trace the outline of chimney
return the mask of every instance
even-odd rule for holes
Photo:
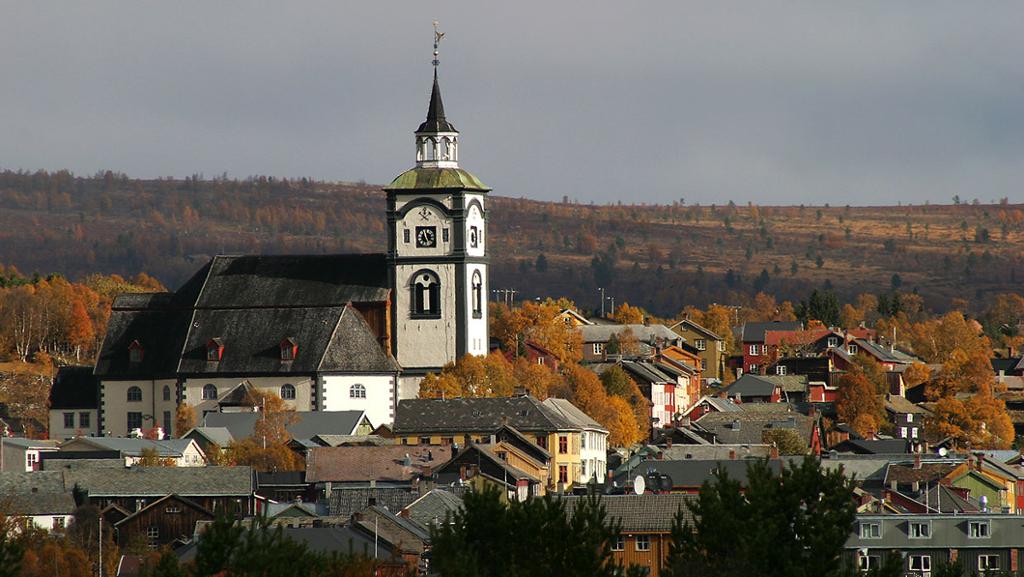
[[[770,448],[770,459],[779,459],[779,450],[777,444],[773,443]]]
[[[662,451],[658,451],[656,455],[656,460],[662,460],[664,459],[664,455]]]
[[[408,509],[406,508],[402,509],[399,513],[399,517],[400,516],[404,518],[408,518],[410,517],[410,513]]]
[[[920,454],[920,453],[916,454],[915,455],[913,468],[918,470],[922,468],[922,458]]]
[[[920,489],[920,485],[919,481],[913,481],[912,486],[912,492],[914,493],[918,493]]]
[[[730,449],[728,455],[730,460],[735,460],[736,458],[736,452],[734,449]]]
[[[465,481],[467,477],[466,474],[467,473],[465,465],[460,465],[459,473],[460,477],[460,481],[461,480]]]
[[[611,483],[613,478],[614,478],[614,469],[610,468],[608,468],[606,472],[606,476],[605,481],[607,483]]]

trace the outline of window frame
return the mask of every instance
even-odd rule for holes
[[[559,435],[558,442],[559,443],[558,452],[560,454],[568,454],[569,451],[568,446],[569,446],[568,441],[568,435]]]
[[[171,401],[171,390],[169,386],[168,385],[164,385],[162,392],[162,397],[163,401],[167,402]]]
[[[563,464],[558,466],[558,482],[560,483],[569,484],[569,477],[568,466]]]
[[[129,432],[135,429],[142,429],[143,423],[143,413],[140,411],[128,411],[126,414],[126,421],[127,429]],[[134,421],[137,423],[137,426],[132,426]]]
[[[143,402],[143,395],[141,387],[135,385],[131,385],[126,391],[126,398],[127,402]]]
[[[697,350],[702,351],[706,351],[707,347],[707,341],[703,338],[698,338],[700,339],[695,339],[694,343]]]
[[[283,383],[280,388],[280,396],[282,400],[296,400],[296,388],[293,384],[289,383]]]
[[[759,356],[758,349],[758,345],[756,344],[749,345],[748,353],[749,351],[749,356]]]
[[[908,538],[913,539],[931,539],[931,523],[928,521],[910,521],[908,527]],[[920,528],[924,528],[924,532],[920,532]],[[915,536],[915,528],[919,528],[916,532]]]
[[[991,536],[991,528],[989,520],[968,520],[968,525],[967,536],[971,539],[989,539]],[[976,527],[978,531],[974,531]]]
[[[625,536],[619,535],[612,539],[611,546],[611,551],[619,552],[624,551],[625,547]]]
[[[776,375],[779,376],[787,376],[788,369],[786,365],[776,365]]]
[[[1000,555],[996,554],[979,554],[977,560],[977,570],[983,573],[990,571],[999,571],[1001,563]],[[995,565],[993,566],[987,563],[987,560],[991,560],[995,559]],[[984,559],[986,562],[982,563]]]
[[[908,570],[925,573],[931,571],[931,555],[908,555]],[[915,560],[919,562],[915,568]],[[923,563],[920,561],[926,561]]]
[[[91,427],[91,413],[88,411],[80,411],[78,416],[79,428],[86,428]]]
[[[363,384],[359,383],[355,383],[349,386],[349,399],[367,399],[367,392],[366,388]]]
[[[861,572],[867,572],[878,568],[881,564],[881,555],[868,555],[860,555],[858,558],[858,570]]]
[[[412,275],[409,287],[410,291],[411,319],[440,319],[442,314],[441,299],[441,282],[440,277],[435,271],[428,269],[421,269]]]
[[[592,344],[592,351],[594,355],[603,355],[604,353],[605,343],[596,342]]]
[[[635,550],[639,552],[649,552],[651,549],[651,542],[650,535],[636,535],[634,538]]]
[[[75,428],[75,416],[74,412],[64,412],[63,414],[64,428],[71,429]]]
[[[861,539],[868,539],[873,540],[882,538],[882,523],[879,521],[862,521],[859,525],[859,531],[858,533]],[[865,529],[869,529],[866,532]]]
[[[479,270],[474,270],[471,277],[471,293],[472,313],[473,319],[478,319],[482,318],[483,303],[483,287],[482,276]]]
[[[206,383],[202,388],[201,395],[201,399],[205,401],[208,400],[217,400],[219,397],[219,392],[216,386],[212,383]],[[212,390],[212,395],[208,394]]]

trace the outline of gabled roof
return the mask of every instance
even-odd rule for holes
[[[578,312],[570,308],[565,308],[560,311],[559,316],[566,315],[570,316],[574,318],[583,325],[591,325],[596,324]]]
[[[905,454],[909,453],[910,445],[908,441],[904,439],[880,439],[874,440],[854,439],[850,439],[840,443],[833,448],[840,452],[847,452],[859,454]]]
[[[296,411],[287,415],[286,430],[293,439],[307,440],[319,434],[353,435],[366,417],[364,411],[354,410],[350,411]],[[256,422],[263,416],[259,413],[247,412],[212,412],[203,417],[205,427],[222,427],[227,429],[233,438],[237,440],[252,436]]]
[[[63,473],[54,471],[35,471],[31,472],[15,471],[0,472],[0,507],[4,514],[13,516],[20,515],[69,515],[76,509],[70,489],[65,487]]]
[[[123,456],[138,457],[148,450],[155,451],[160,458],[180,458],[195,441],[189,438],[157,440],[142,438],[112,437],[77,437],[68,440],[60,445],[61,451],[116,451]]]
[[[706,402],[718,412],[741,412],[743,409],[730,399],[710,396],[705,395],[685,410],[683,414],[688,414],[694,410],[699,404]]]
[[[566,399],[552,397],[543,401],[543,405],[549,408],[563,418],[573,423],[581,429],[596,430],[608,433],[606,428]]]
[[[693,321],[688,319],[684,319],[669,327],[670,329],[674,330],[678,327],[685,327],[688,329],[701,334],[709,339],[718,341],[723,339],[722,337]]]
[[[446,433],[492,432],[505,423],[522,432],[534,432],[579,429],[577,425],[532,396],[525,395],[509,397],[437,399],[407,399],[399,401],[393,427],[395,435],[435,432]]]
[[[677,342],[686,341],[683,337],[662,324],[629,324],[621,325],[617,324],[603,325],[594,324],[576,327],[583,337],[583,341],[587,343],[596,342],[606,343],[614,335],[618,335],[629,329],[641,344],[649,344],[659,339],[663,340],[666,346]]]
[[[68,366],[59,368],[50,391],[50,410],[69,409],[98,409],[99,397],[99,379],[94,375],[92,366]]]
[[[447,491],[439,489],[433,489],[406,506],[403,511],[408,513],[410,519],[426,529],[444,522],[447,516],[452,516],[462,509],[463,503],[462,499]]]
[[[94,372],[100,378],[173,377],[177,368],[181,347],[191,319],[191,311],[187,308],[169,305],[179,303],[171,296],[166,299],[154,299],[144,308],[120,307],[120,303],[136,304],[137,299],[116,299],[109,320],[105,337],[96,361]],[[130,363],[129,347],[137,341],[142,349],[142,360],[137,363]]]
[[[363,531],[349,526],[314,527],[287,527],[283,528],[284,537],[304,545],[311,551],[324,554],[338,553],[342,555],[355,554],[386,561],[392,559],[395,554],[394,545],[379,536],[376,542],[372,534],[368,535]]]
[[[771,322],[752,322],[744,323],[741,329],[741,342],[764,342],[766,331],[771,330],[794,331],[802,329],[802,323],[795,321],[790,322],[775,321]]]
[[[821,329],[793,330],[766,330],[764,343],[767,345],[784,346],[788,345],[793,346],[810,345],[816,343],[822,339],[831,336],[835,336],[842,340],[842,334],[827,328],[819,328]]]
[[[211,262],[209,272],[196,305],[200,309],[298,307],[325,307],[340,306],[347,302],[359,303],[382,302],[387,300],[389,292],[388,288],[386,254],[336,254],[332,255],[281,255],[215,256]]]
[[[740,395],[743,399],[755,397],[771,397],[777,388],[781,388],[780,384],[754,374],[746,373],[723,390],[731,398]]]
[[[306,458],[306,483],[313,483],[331,481],[335,482],[372,481],[388,481],[407,482],[422,475],[426,468],[440,466],[449,456],[446,448],[435,446],[414,446],[392,445],[384,446],[318,447],[309,449]]]
[[[624,360],[619,363],[625,371],[626,371],[635,379],[639,380],[640,384],[650,384],[675,383],[676,379],[664,373],[652,363],[645,361],[638,361]]]
[[[209,466],[205,467],[135,467],[128,468],[98,469],[83,469],[64,471],[65,483],[70,487],[76,484],[89,491],[90,497],[131,497],[164,496],[172,493],[187,497],[220,496],[250,497],[254,489],[252,469],[248,466],[230,467]]]
[[[640,495],[602,495],[600,502],[606,512],[609,521],[621,523],[623,532],[653,533],[671,533],[674,518],[677,512],[682,512],[685,520],[692,524],[695,520],[687,504],[697,499],[695,495],[673,494],[656,494],[647,493]],[[576,503],[588,497],[578,496],[568,496],[560,498],[565,502],[567,514],[571,517]]]
[[[194,502],[190,500],[175,494],[170,494],[156,500],[115,523],[115,527],[128,524],[131,520],[149,513],[151,511],[165,506],[169,501],[175,501],[196,510],[205,515],[210,519],[213,519],[214,513]],[[189,527],[189,534],[190,536],[192,527]]]
[[[796,412],[787,412],[775,411],[765,412],[744,410],[738,413],[734,412],[723,413],[711,412],[699,418],[695,425],[715,435],[717,443],[736,444],[762,444],[764,430],[783,429],[792,429],[797,431],[803,443],[809,443],[815,422],[813,418]],[[780,403],[772,405],[786,406]],[[750,404],[754,406],[762,404]]]
[[[858,339],[854,342],[863,350],[874,357],[880,362],[895,363],[903,364],[913,362],[914,358],[894,349],[892,350],[865,339]]]
[[[920,414],[929,414],[931,412],[911,402],[905,398],[897,395],[885,394],[885,409],[890,412],[895,413]]]
[[[194,427],[187,432],[180,438],[186,438],[203,439],[206,443],[214,444],[222,448],[226,448],[235,440],[228,429],[225,427]]]

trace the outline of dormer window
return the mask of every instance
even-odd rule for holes
[[[839,345],[839,338],[837,337],[829,337],[827,342],[827,346],[830,348],[838,347]]]
[[[858,351],[858,349],[857,345],[853,344],[849,344],[847,347],[847,351],[849,355],[856,355]]]
[[[212,362],[218,362],[222,359],[224,348],[223,341],[219,338],[214,338],[209,340],[206,346],[206,360]]]
[[[134,340],[128,347],[129,358],[129,362],[134,365],[142,362],[144,355],[144,349],[138,340]]]
[[[282,340],[280,344],[280,357],[282,361],[292,361],[296,358],[298,347],[296,340],[292,337],[289,337]]]

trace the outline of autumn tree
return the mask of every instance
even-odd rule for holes
[[[613,314],[613,320],[620,324],[642,324],[646,315],[643,309],[629,305],[627,302],[622,302],[615,310]]]
[[[174,430],[178,437],[183,435],[196,426],[196,416],[194,408],[186,403],[182,403],[177,406],[175,417]]]
[[[517,353],[526,340],[534,342],[550,351],[562,362],[577,362],[582,359],[582,337],[579,331],[562,320],[559,315],[563,308],[569,308],[573,303],[549,300],[542,302],[525,301],[520,307],[510,309],[502,304],[492,303],[490,309],[490,334],[500,343],[503,350]]]
[[[575,364],[565,367],[565,377],[568,388],[572,395],[569,399],[576,406],[609,430],[609,443],[613,446],[629,446],[645,438],[648,432],[648,422],[645,416],[643,420],[638,420],[636,408],[625,398],[607,394],[601,381],[596,374],[585,368]]]
[[[295,420],[295,411],[276,394],[255,389],[247,393],[247,404],[258,409],[260,415],[254,426],[253,434],[249,437],[233,442],[229,449],[233,463],[237,465],[248,465],[259,471],[289,471],[300,470],[305,467],[301,457],[288,446],[290,438],[287,428]]]
[[[988,393],[982,392],[964,400],[957,397],[943,397],[936,402],[931,415],[926,421],[930,430],[943,437],[952,437],[960,446],[977,449],[1009,449],[1014,439],[1014,431],[1012,422],[1006,411],[1005,403]]]
[[[854,370],[838,378],[836,409],[839,421],[847,423],[860,435],[866,437],[871,433],[878,433],[885,422],[884,408],[876,386],[868,378],[862,371]]]
[[[485,357],[466,355],[454,362],[444,366],[439,374],[428,374],[420,384],[420,398],[493,397],[505,397],[514,394],[516,382],[513,372],[513,366],[501,352],[493,352]]]

